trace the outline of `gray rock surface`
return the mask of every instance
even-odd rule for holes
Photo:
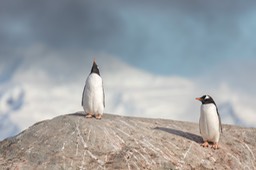
[[[128,117],[106,114],[105,113],[102,120],[86,119],[81,112],[78,113],[60,116],[53,119],[44,121],[37,123],[16,136],[4,140],[0,142],[0,169],[12,169],[27,170],[34,169],[39,170],[43,169],[52,170],[63,169],[67,170],[80,169],[128,169],[132,170],[141,169],[225,169],[239,170],[246,169],[256,169],[256,128],[245,128],[228,125],[223,125],[223,132],[220,142],[220,149],[216,150],[209,148],[204,148],[200,146],[202,140],[199,134],[198,124],[193,123],[169,120]]]

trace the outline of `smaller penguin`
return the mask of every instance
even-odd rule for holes
[[[221,119],[219,114],[217,106],[211,96],[207,95],[203,95],[202,97],[195,99],[202,102],[201,109],[200,117],[199,122],[199,126],[200,132],[202,136],[204,143],[200,146],[207,147],[209,146],[209,142],[211,142],[213,143],[212,147],[213,149],[217,149],[219,148],[218,141],[219,143],[220,134],[222,131]]]
[[[94,116],[95,116],[96,119],[101,119],[105,106],[105,96],[104,92],[103,83],[102,79],[100,75],[99,69],[95,61],[94,59],[90,74],[89,75],[86,80],[86,81],[82,96],[82,102],[81,104],[86,114],[86,118],[90,118]]]

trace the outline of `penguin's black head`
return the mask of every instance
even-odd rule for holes
[[[94,73],[98,74],[100,77],[100,74],[98,66],[94,60],[93,65],[91,70],[91,74]]]
[[[198,98],[195,99],[198,100],[202,102],[202,104],[208,104],[212,103],[215,104],[215,103],[211,96],[207,95],[203,95],[202,97]]]

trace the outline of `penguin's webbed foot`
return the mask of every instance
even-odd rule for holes
[[[201,144],[201,146],[206,147],[210,146],[208,145],[210,144],[206,141],[203,141],[205,142]]]
[[[219,143],[214,143],[212,146],[213,150],[214,148],[215,150],[220,148],[218,144]]]
[[[102,116],[101,114],[96,114],[95,118],[100,120]]]
[[[92,118],[94,116],[91,114],[87,113],[86,118]]]

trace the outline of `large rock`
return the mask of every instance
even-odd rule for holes
[[[217,150],[209,148],[204,148],[200,146],[202,139],[199,134],[198,124],[193,123],[169,120],[127,117],[105,114],[102,120],[90,119],[86,119],[82,113],[76,113],[57,117],[51,120],[42,121],[36,124],[14,137],[6,139],[0,143],[0,165],[1,169],[21,169],[25,170],[36,169],[45,169],[49,170],[60,169],[132,169],[219,169],[236,169],[240,170],[245,169],[256,169],[256,128],[245,128],[228,125],[224,125],[220,143],[221,148]]]

